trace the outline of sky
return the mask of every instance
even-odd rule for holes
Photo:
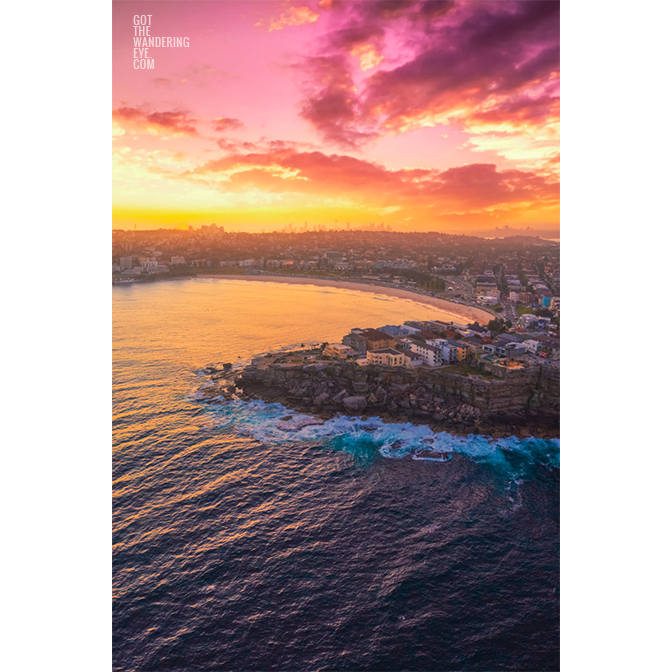
[[[559,2],[540,0],[482,2],[451,0],[254,0],[156,1],[114,0],[113,9],[113,228],[170,228],[215,223],[229,230],[256,231],[319,225],[341,228],[383,223],[397,231],[434,231],[469,234],[505,226],[545,230],[559,226]],[[188,37],[189,47],[147,46],[147,53],[134,52],[135,32],[134,17],[146,22],[149,37]],[[153,59],[153,69],[142,68],[142,55]]]

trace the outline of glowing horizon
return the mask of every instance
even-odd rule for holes
[[[250,232],[287,226],[384,223],[394,230],[469,233],[504,227],[544,229],[559,227],[559,3],[535,0],[524,2],[457,2],[438,0],[354,1],[186,1],[162,2],[113,1],[113,228],[169,228],[213,223]],[[133,16],[152,14],[151,36],[189,37],[189,48],[148,48],[155,69],[133,69]]]

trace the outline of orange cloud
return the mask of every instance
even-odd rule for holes
[[[260,193],[280,195],[279,201],[287,204],[329,199],[348,204],[352,207],[384,209],[409,213],[431,213],[435,216],[499,213],[503,214],[527,210],[531,211],[557,208],[559,197],[559,184],[531,172],[518,170],[498,170],[493,164],[471,164],[442,171],[425,169],[389,170],[382,165],[343,155],[327,155],[321,152],[300,152],[292,149],[277,151],[236,154],[207,163],[179,175],[179,179],[192,180],[229,193],[254,189]]]
[[[378,53],[375,46],[370,44],[363,45],[358,45],[352,49],[351,54],[360,60],[360,67],[362,71],[366,71],[375,67],[381,63],[383,59],[382,55]]]
[[[139,109],[130,107],[121,107],[113,110],[114,134],[123,135],[127,132],[133,134],[142,134],[165,137],[182,137],[186,136],[197,137],[199,133],[194,125],[198,120],[188,117],[188,111],[160,112],[146,113]]]
[[[319,18],[319,14],[311,9],[307,6],[299,7],[292,6],[277,19],[271,18],[268,23],[268,32],[282,30],[287,27],[313,23]],[[264,26],[264,21],[260,21],[255,25],[260,26]]]

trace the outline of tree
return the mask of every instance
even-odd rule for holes
[[[507,328],[506,324],[502,318],[495,318],[488,323],[487,327],[491,334],[495,335],[506,332]]]

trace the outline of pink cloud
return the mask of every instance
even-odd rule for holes
[[[213,126],[214,130],[219,132],[235,130],[239,130],[244,128],[244,124],[238,119],[227,117],[217,117],[213,122]]]
[[[527,128],[532,124],[544,125],[549,117],[557,118],[557,88],[559,73],[559,2],[534,1],[522,2],[425,2],[406,0],[402,2],[333,3],[328,30],[315,48],[299,65],[308,81],[301,114],[328,141],[344,147],[354,147],[382,135],[438,123],[468,126],[471,119]],[[368,44],[371,52],[365,68],[357,58],[366,51]]]

